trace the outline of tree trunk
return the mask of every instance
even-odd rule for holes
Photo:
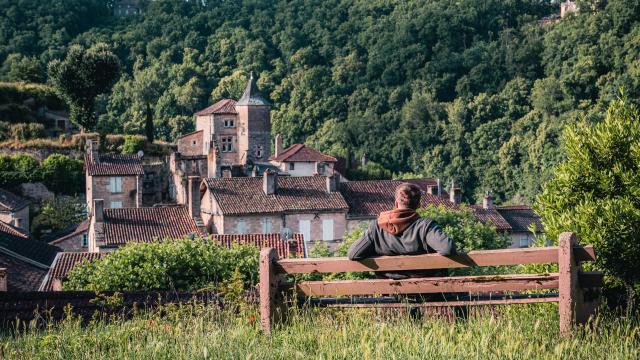
[[[153,119],[151,111],[151,105],[147,101],[146,106],[146,112],[145,129],[145,133],[147,140],[149,144],[152,144],[154,140],[154,128]]]
[[[627,295],[627,301],[626,308],[627,316],[633,316],[635,311],[635,290],[634,285],[629,283],[625,283],[625,287]]]

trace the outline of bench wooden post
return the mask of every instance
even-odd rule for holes
[[[583,287],[579,284],[579,277],[581,269],[574,252],[574,247],[578,242],[575,233],[565,232],[560,235],[559,240],[559,254],[558,258],[559,270],[559,304],[560,330],[562,334],[566,336],[571,335],[573,328],[576,324],[583,324],[587,322],[597,306],[598,301],[593,301],[589,303],[585,303],[585,296]]]
[[[276,293],[278,290],[278,277],[275,271],[274,263],[278,260],[278,256],[276,250],[272,248],[261,249],[259,263],[259,274],[260,278],[259,287],[260,309],[261,323],[262,329],[266,334],[270,334],[272,321],[274,320],[275,312],[275,305]]]

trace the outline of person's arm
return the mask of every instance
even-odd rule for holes
[[[372,221],[365,231],[363,235],[355,242],[351,246],[348,251],[347,255],[349,260],[359,260],[374,256],[375,256],[375,247],[372,235],[375,230],[375,222]]]
[[[424,240],[428,247],[436,251],[438,254],[447,256],[448,255],[455,255],[456,253],[455,245],[451,239],[448,236],[440,227],[434,220],[427,228],[426,235],[425,233]]]

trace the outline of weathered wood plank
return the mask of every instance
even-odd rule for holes
[[[265,334],[270,334],[272,321],[273,321],[275,313],[275,300],[278,287],[278,276],[274,270],[274,265],[278,258],[277,251],[272,248],[261,249],[259,263],[259,289],[260,307],[261,323],[262,329]]]
[[[416,278],[397,280],[382,279],[368,280],[316,281],[301,282],[293,285],[299,295],[312,296],[368,295],[377,294],[381,295],[392,294],[418,294],[454,292],[479,292],[502,291],[517,291],[547,289],[558,289],[558,273],[552,274],[524,275],[467,276],[451,277]]]
[[[279,260],[275,270],[280,273],[294,274],[299,273],[326,273],[349,272],[416,270],[431,269],[460,268],[478,266],[490,266],[547,263],[558,263],[558,247],[544,247],[542,248],[508,249],[475,251],[469,253],[452,256],[443,256],[436,254],[431,254],[407,256],[384,256],[366,259],[361,261],[352,261],[345,258],[322,258],[288,259]],[[595,261],[595,251],[591,245],[582,247],[578,246],[574,249],[576,260],[581,261]]]
[[[338,308],[399,308],[418,307],[416,308],[433,307],[460,306],[498,305],[524,304],[558,302],[559,301],[559,297],[546,297],[544,298],[533,298],[511,299],[479,300],[455,301],[428,302],[422,303],[383,303],[361,304],[329,304],[323,305],[323,307]]]
[[[558,256],[559,266],[559,306],[560,332],[566,336],[571,334],[576,318],[576,311],[579,310],[578,297],[578,267],[574,252],[572,251],[573,245],[577,243],[577,238],[574,233],[566,232],[559,235],[559,252]]]

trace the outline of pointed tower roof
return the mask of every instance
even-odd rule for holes
[[[243,94],[239,101],[235,105],[270,105],[270,103],[262,96],[258,90],[255,79],[252,71],[250,77],[250,78]]]

